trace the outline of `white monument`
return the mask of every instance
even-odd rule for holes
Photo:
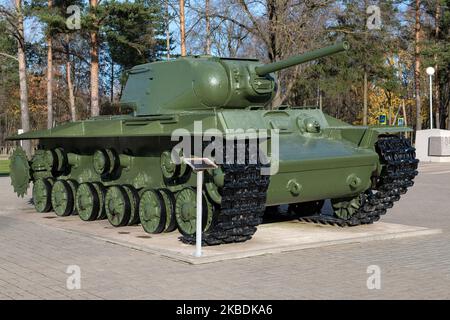
[[[450,130],[432,129],[426,130],[420,130],[416,132],[416,141],[415,145],[416,149],[416,156],[420,161],[425,162],[450,162]]]
[[[423,162],[450,162],[450,130],[433,129],[433,119],[432,106],[433,102],[432,85],[432,77],[436,70],[432,67],[427,67],[426,72],[429,76],[430,104],[429,108],[430,126],[430,130],[420,130],[416,132],[416,155],[419,160]]]

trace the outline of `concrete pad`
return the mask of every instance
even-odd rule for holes
[[[438,163],[424,162],[420,162],[418,167],[419,175],[426,174],[437,175],[446,174],[450,173],[450,163]]]
[[[133,226],[117,228],[111,226],[107,220],[87,222],[82,221],[78,216],[58,217],[53,213],[42,214],[36,213],[32,206],[22,206],[22,208],[15,208],[13,212],[6,213],[4,207],[0,212],[21,219],[49,227],[83,235],[119,245],[163,256],[168,258],[193,264],[200,264],[283,252],[334,245],[410,237],[441,233],[443,230],[397,224],[379,222],[375,224],[348,228],[318,225],[294,221],[279,222],[260,225],[253,239],[244,243],[230,244],[203,248],[203,256],[199,258],[193,257],[194,246],[184,244],[178,240],[180,233],[174,232],[165,234],[151,235],[144,232],[140,226]]]

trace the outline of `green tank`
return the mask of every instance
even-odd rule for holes
[[[37,139],[39,144],[30,160],[19,146],[11,156],[11,184],[18,195],[23,197],[32,181],[33,204],[38,212],[54,211],[58,216],[77,214],[84,221],[107,219],[115,227],[140,224],[147,233],[180,231],[182,242],[195,243],[196,197],[196,174],[183,160],[190,157],[207,157],[216,162],[218,168],[206,170],[203,188],[203,243],[207,245],[246,241],[252,237],[264,216],[285,215],[309,222],[342,226],[351,226],[374,223],[412,186],[418,163],[415,157],[415,150],[403,136],[408,128],[381,126],[377,127],[353,126],[325,114],[317,107],[278,106],[267,108],[279,89],[273,72],[346,50],[347,43],[340,43],[277,62],[265,65],[254,59],[221,58],[210,56],[192,56],[140,65],[130,70],[121,100],[124,115],[104,116],[63,124],[52,129],[28,132],[14,136],[10,140]],[[322,209],[327,198],[331,204],[326,211]]]

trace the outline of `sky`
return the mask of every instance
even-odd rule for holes
[[[25,37],[27,42],[33,43],[41,41],[44,36],[43,31],[43,25],[35,18],[25,18]],[[173,36],[174,44],[173,42],[174,48],[172,51],[172,54],[180,54],[180,40],[178,16],[177,17],[174,9],[179,10],[176,6],[177,0],[173,0],[170,2],[175,3],[175,7],[170,9],[171,13],[175,18],[170,22],[169,29]],[[0,0],[0,5],[11,8],[14,7],[14,0]],[[402,2],[398,7],[401,15],[409,8],[406,4],[407,1]],[[205,0],[191,0],[191,3],[193,6],[201,8]],[[264,12],[264,8],[256,4],[251,7],[252,11],[262,13]],[[186,24],[187,31],[192,22],[190,21],[189,8],[186,8],[186,15],[187,19]],[[189,38],[186,40],[189,41]]]

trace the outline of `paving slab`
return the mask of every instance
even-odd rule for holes
[[[218,246],[203,247],[203,257],[193,257],[195,246],[184,244],[177,238],[181,235],[177,232],[152,235],[144,232],[141,226],[130,226],[118,228],[111,226],[107,220],[84,222],[77,216],[59,217],[52,213],[41,214],[36,212],[33,207],[24,201],[21,206],[15,208],[12,215],[16,218],[36,223],[45,226],[79,234],[134,249],[155,254],[175,260],[193,264],[200,264],[290,251],[343,244],[421,236],[441,233],[442,229],[437,229],[391,223],[378,222],[373,224],[354,227],[340,227],[305,223],[294,220],[260,225],[253,239],[244,243],[230,244]],[[9,209],[3,208],[0,213],[4,212]]]
[[[380,226],[385,222],[398,225],[423,226],[432,229],[442,229],[443,233],[427,236],[418,236],[414,231],[409,234],[404,233],[391,240],[373,241],[366,239],[356,239],[337,245],[322,246],[307,250],[290,249],[278,254],[267,254],[242,259],[192,265],[165,256],[156,250],[135,250],[123,239],[128,234],[117,234],[125,229],[104,229],[116,233],[115,238],[90,231],[89,223],[84,223],[77,217],[62,218],[43,218],[27,202],[31,196],[30,190],[25,198],[18,198],[13,194],[9,177],[0,177],[0,299],[22,299],[26,297],[42,299],[78,299],[82,297],[93,299],[204,299],[237,299],[246,301],[250,299],[372,299],[450,299],[450,216],[449,212],[450,176],[450,164],[438,163],[421,163],[415,185],[402,198],[382,219],[369,228]],[[67,265],[79,265],[82,271],[82,288],[78,290],[67,290]],[[368,266],[379,265],[381,272],[381,290],[371,290],[367,289]],[[83,223],[82,231],[71,231],[66,228],[76,222]],[[260,228],[253,240],[243,245],[249,245],[260,238],[265,225]],[[101,227],[109,227],[107,221],[93,222],[92,228],[98,223]],[[173,233],[173,246],[180,248],[180,244]],[[281,245],[281,240],[276,238],[275,245]],[[195,250],[188,247],[187,255]],[[130,229],[140,231],[140,227],[134,227]],[[336,227],[337,232],[347,231]]]

